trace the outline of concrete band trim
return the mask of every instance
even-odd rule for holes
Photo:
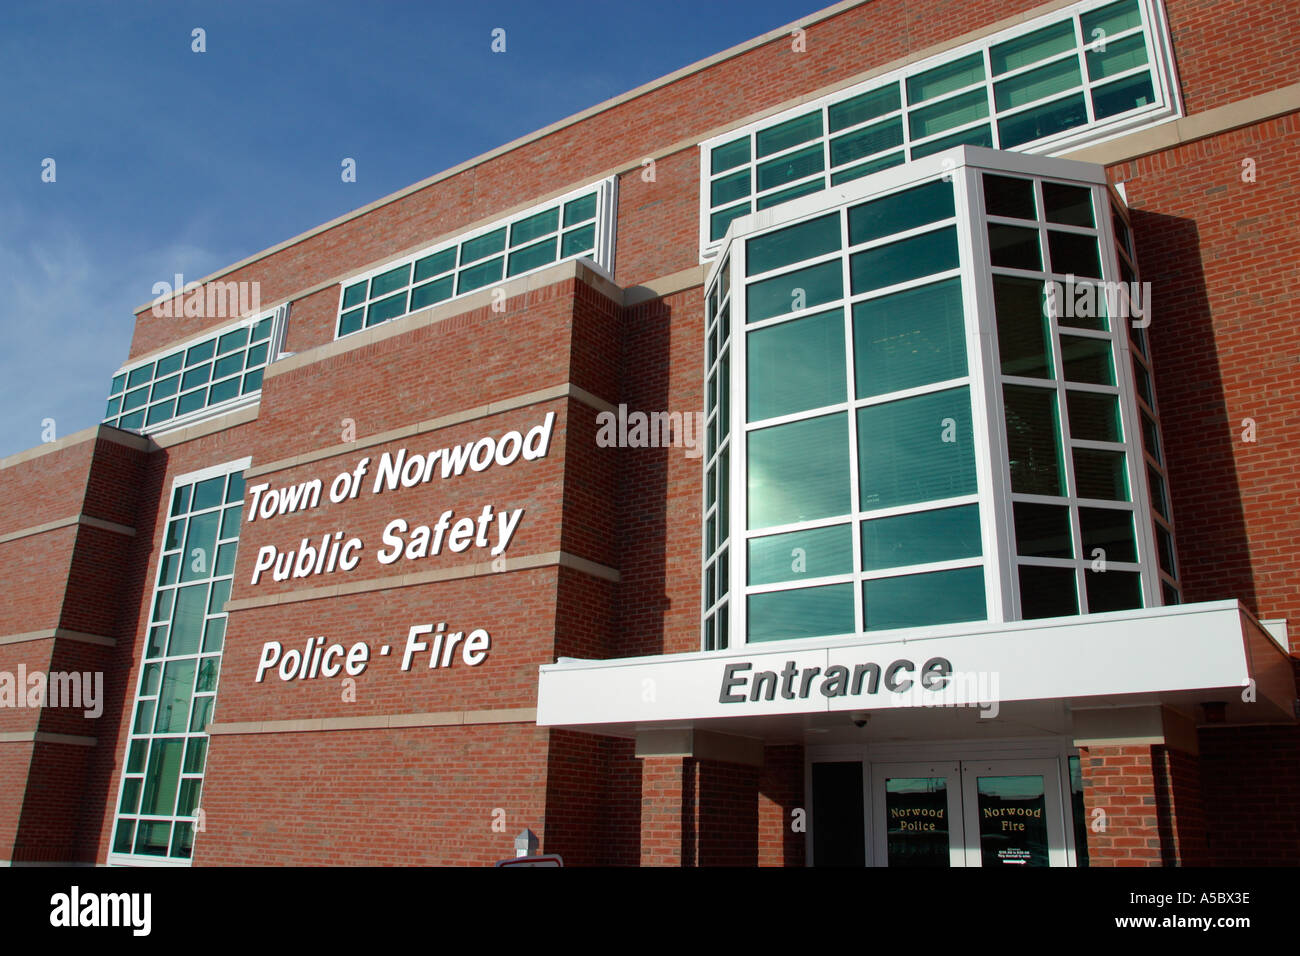
[[[86,442],[102,439],[132,449],[146,451],[150,449],[149,439],[133,433],[124,431],[102,424],[98,424],[68,435],[64,437],[0,459],[0,471]]]
[[[74,525],[83,525],[132,537],[136,536],[136,530],[128,526],[82,514],[78,514],[0,535],[0,544],[14,540]]]
[[[228,601],[225,607],[227,613],[245,610],[376,591],[546,567],[564,567],[616,583],[622,578],[617,569],[562,551],[549,552],[504,559],[504,569],[493,569],[500,558],[493,562],[482,562],[403,575],[397,575],[356,582]]]
[[[453,711],[366,716],[351,718],[326,718],[249,722],[234,722],[210,725],[206,732],[212,736],[383,729],[399,729],[444,726],[465,726],[516,723],[533,725],[536,720],[536,708],[515,708],[497,710]]]
[[[1064,158],[1105,165],[1112,165],[1268,120],[1300,110],[1300,83],[1295,83],[1269,92],[1131,133],[1121,137],[1066,154]]]
[[[41,731],[15,731],[13,732],[0,732],[0,743],[42,743],[63,744],[75,746],[90,747],[97,746],[97,737],[73,735]]]
[[[108,647],[116,646],[117,642],[115,638],[96,634],[74,631],[62,628],[52,628],[38,631],[5,635],[0,635],[0,645],[5,645],[54,639],[63,640]]]
[[[250,468],[245,473],[245,480],[336,457],[463,423],[540,403],[568,398],[578,401],[599,411],[616,411],[615,406],[570,383],[564,383],[499,401],[478,406],[408,426],[368,436],[349,443],[342,443]]]

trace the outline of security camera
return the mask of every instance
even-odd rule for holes
[[[853,712],[849,715],[855,727],[860,729],[865,727],[868,723],[871,715],[866,712]]]

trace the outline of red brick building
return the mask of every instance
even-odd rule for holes
[[[1163,865],[1291,863],[1299,850],[1295,655],[1287,625],[1300,611],[1295,571],[1300,340],[1285,291],[1300,259],[1300,24],[1281,0],[1232,7],[1191,0],[941,3],[849,0],[495,150],[225,269],[170,299],[144,305],[101,425],[0,461],[0,836],[0,858],[16,864],[486,864],[509,855],[524,828],[569,865]]]

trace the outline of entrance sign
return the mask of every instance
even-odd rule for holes
[[[609,660],[567,660],[539,667],[538,726],[593,727],[645,722],[694,724],[712,718],[740,718],[914,707],[967,707],[995,717],[999,705],[1016,701],[1088,699],[1088,706],[1122,705],[1130,695],[1179,701],[1191,692],[1231,688],[1230,702],[1248,684],[1259,691],[1250,715],[1256,719],[1267,711],[1290,720],[1294,686],[1288,657],[1235,600],[1056,619],[899,630],[888,641],[875,637],[765,642],[734,649]]]

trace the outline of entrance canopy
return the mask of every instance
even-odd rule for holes
[[[1090,727],[1105,723],[1107,711],[1138,713],[1151,707],[1180,712],[1198,722],[1289,723],[1295,720],[1291,662],[1279,641],[1235,600],[1065,618],[894,631],[884,640],[843,639],[750,645],[743,649],[606,660],[563,660],[540,668],[537,724],[630,738],[656,731],[714,731],[775,742],[799,740],[803,732],[871,725],[888,728],[891,736],[951,736],[956,729],[1005,720],[1046,733],[1068,733],[1086,710]]]

